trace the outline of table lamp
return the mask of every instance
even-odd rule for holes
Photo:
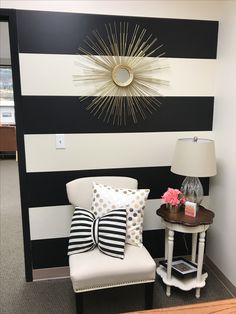
[[[171,168],[171,172],[180,175],[187,176],[182,183],[180,191],[184,194],[187,201],[193,202],[199,205],[203,198],[203,188],[201,183],[198,177],[210,177],[216,175],[217,171],[216,169],[215,150],[214,141],[209,139],[203,139],[196,137],[192,138],[186,138],[178,139],[176,144],[174,156]]]

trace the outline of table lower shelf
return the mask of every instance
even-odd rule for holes
[[[204,287],[206,282],[206,277],[207,279],[208,275],[207,273],[202,274],[201,279],[201,281],[197,281],[197,277],[196,276],[188,278],[178,278],[172,275],[171,279],[169,281],[167,278],[167,272],[165,267],[161,265],[159,266],[158,266],[156,271],[159,276],[160,276],[165,284],[169,286],[174,286],[181,289],[182,290],[187,291],[196,288],[200,288]]]

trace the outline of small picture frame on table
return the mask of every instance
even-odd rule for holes
[[[174,258],[172,262],[172,273],[177,276],[184,277],[192,276],[196,275],[197,271],[197,264],[191,262],[184,258],[180,257],[176,258]],[[167,269],[167,260],[163,260],[163,261],[158,262]]]

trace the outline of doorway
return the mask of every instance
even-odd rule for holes
[[[0,158],[16,158],[16,137],[15,114],[15,109],[13,93],[12,67],[10,52],[9,27],[8,21],[0,21]]]

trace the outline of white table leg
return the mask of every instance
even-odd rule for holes
[[[174,231],[170,230],[168,230],[168,245],[167,262],[167,280],[170,281],[171,279],[171,273],[172,263],[173,255],[174,237]],[[171,288],[168,284],[166,290],[166,295],[169,296],[171,295]]]
[[[165,260],[167,260],[168,250],[167,252],[168,248],[168,230],[169,229],[165,228]]]
[[[171,286],[167,285],[166,290],[166,295],[169,297],[171,294]]]
[[[201,232],[199,237],[198,254],[198,261],[197,278],[197,283],[201,281],[202,272],[203,260],[204,255],[205,239],[205,232]],[[200,296],[200,288],[196,288],[196,295],[195,293],[196,298],[199,298]]]
[[[194,264],[196,261],[196,255],[197,243],[198,233],[193,233],[192,236],[192,256],[191,260]]]

